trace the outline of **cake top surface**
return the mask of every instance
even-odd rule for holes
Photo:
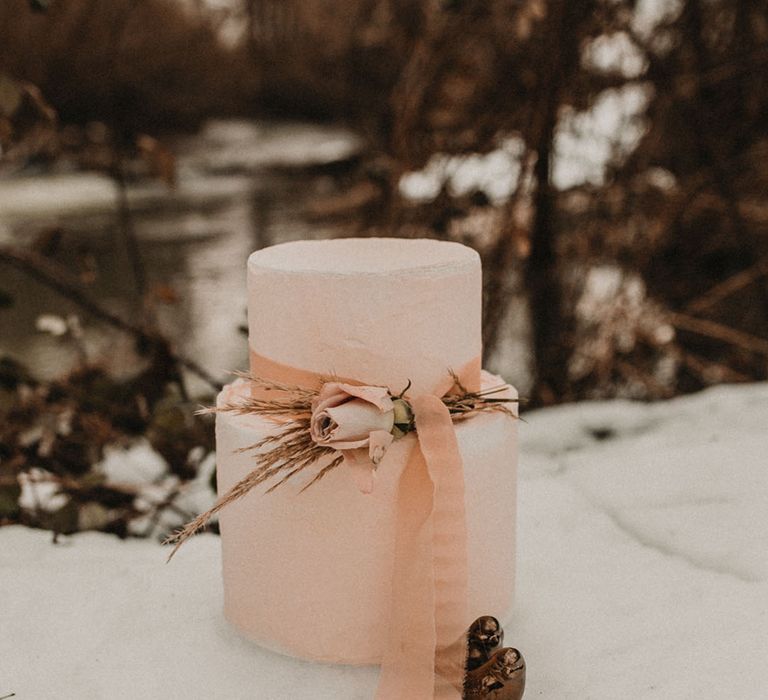
[[[339,239],[297,241],[275,245],[255,252],[249,258],[249,267],[300,273],[332,275],[372,275],[400,273],[411,274],[460,271],[479,266],[479,256],[474,250],[459,243],[428,239],[375,238],[345,238]]]

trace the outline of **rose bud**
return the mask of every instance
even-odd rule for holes
[[[311,438],[317,444],[339,450],[344,457],[344,462],[362,493],[370,493],[373,488],[373,477],[375,469],[381,461],[394,438],[392,433],[395,421],[395,405],[387,389],[383,387],[359,386],[337,382],[329,382],[323,385],[317,398],[313,401],[310,429]]]

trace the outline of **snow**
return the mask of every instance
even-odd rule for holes
[[[127,449],[116,447],[108,448],[101,463],[97,466],[96,470],[101,472],[109,484],[132,484],[137,485],[159,480],[168,473],[168,464],[152,447],[148,440],[143,438],[138,440]]]
[[[583,60],[586,65],[594,70],[606,73],[614,73],[630,78],[638,78],[644,73],[648,66],[647,61],[641,50],[632,40],[626,32],[615,32],[617,33],[600,35],[586,46]]]
[[[21,475],[19,479],[21,490],[18,503],[22,509],[30,511],[41,511],[51,513],[60,509],[68,503],[69,497],[61,492],[59,484],[52,480],[53,475],[48,471],[38,468],[33,468],[27,473]]]
[[[666,23],[671,22],[678,17],[683,7],[681,0],[639,0],[636,4],[631,23],[633,31],[641,38],[647,41],[653,39],[655,34],[659,32],[660,27]]]
[[[581,111],[566,106],[561,112],[555,135],[552,180],[555,187],[562,190],[587,184],[599,186],[605,183],[610,165],[620,162],[635,149],[647,127],[645,113],[651,97],[650,86],[640,81],[632,81],[620,88],[605,89],[598,94],[589,108]],[[525,151],[523,142],[518,136],[503,139],[498,148],[482,155],[449,156],[441,153],[435,154],[421,170],[405,173],[398,182],[401,196],[416,202],[434,201],[444,186],[454,197],[481,190],[496,205],[505,203],[517,189],[521,173],[521,160]],[[621,39],[612,38],[593,42],[585,60],[607,71],[613,68],[632,75],[640,75],[644,69],[637,56],[629,53]]]
[[[358,155],[363,145],[362,140],[347,128],[331,125],[324,125],[307,122],[275,122],[243,120],[211,120],[195,138],[202,146],[187,159],[189,164],[205,172],[252,172],[260,168],[279,167],[303,167],[327,164],[352,158]]]
[[[555,186],[562,190],[588,183],[597,186],[604,184],[608,167],[611,163],[619,162],[633,151],[644,134],[646,127],[645,112],[651,97],[650,87],[642,83],[628,83],[622,87],[603,90],[588,110],[576,111],[569,107],[562,110],[555,137],[555,149],[552,178]]]
[[[422,170],[405,173],[398,184],[400,193],[408,199],[419,202],[431,201],[437,197],[444,185],[449,192],[452,196],[462,196],[481,190],[493,203],[500,204],[506,201],[517,188],[521,169],[520,160],[524,152],[524,142],[518,137],[511,137],[503,140],[498,148],[486,154],[474,154],[458,156],[434,155]]]
[[[506,641],[522,649],[528,661],[528,696],[562,700],[686,700],[762,700],[768,683],[768,669],[764,662],[768,646],[768,468],[768,384],[718,387],[697,395],[651,405],[621,401],[582,403],[529,413],[521,427],[518,595],[513,619],[505,620]],[[166,566],[164,549],[148,539],[121,542],[107,535],[86,533],[52,544],[50,534],[15,526],[0,529],[0,697],[14,691],[19,698],[95,699],[160,698],[294,699],[371,698],[376,681],[377,669],[334,667],[279,656],[238,637],[222,618],[218,539],[212,535],[197,536]]]
[[[11,224],[29,220],[52,219],[62,216],[84,216],[115,211],[117,194],[114,183],[105,175],[95,173],[74,172],[70,173],[39,174],[0,179],[0,223]],[[226,202],[231,198],[249,192],[250,184],[247,178],[240,176],[204,177],[188,169],[183,161],[179,166],[180,176],[178,188],[171,190],[158,181],[147,181],[129,186],[127,195],[131,206],[134,210],[150,209],[161,202],[178,207],[199,207]]]

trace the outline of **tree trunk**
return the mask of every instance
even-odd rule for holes
[[[549,55],[551,59],[544,73],[540,106],[536,111],[540,121],[532,131],[537,158],[534,170],[536,189],[533,199],[534,214],[530,235],[530,254],[526,261],[524,278],[528,297],[532,330],[532,349],[534,356],[534,385],[530,397],[533,404],[544,405],[567,400],[570,394],[568,382],[568,366],[572,349],[572,317],[565,311],[561,279],[556,252],[556,233],[553,218],[555,214],[555,193],[551,184],[551,164],[554,147],[554,138],[563,89],[579,59],[579,24],[584,21],[584,14],[589,12],[588,6],[563,0],[550,3]]]
[[[532,348],[534,356],[535,378],[531,399],[536,404],[549,404],[565,399],[568,393],[568,363],[570,355],[566,322],[562,304],[561,284],[555,248],[555,233],[552,219],[554,211],[552,190],[550,182],[553,139],[557,116],[556,103],[550,107],[537,149],[538,156],[534,169],[537,186],[534,198],[535,213],[530,235],[531,249],[525,268],[525,282],[530,308],[532,332]]]

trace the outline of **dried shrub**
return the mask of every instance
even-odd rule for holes
[[[54,0],[45,13],[32,12],[26,0],[8,0],[0,5],[0,71],[37,85],[59,114],[63,123],[105,122],[128,134],[192,127],[209,114],[236,110],[241,104],[240,90],[248,69],[242,51],[222,46],[213,20],[205,13],[196,13],[171,0],[115,0],[107,3],[90,0]]]

